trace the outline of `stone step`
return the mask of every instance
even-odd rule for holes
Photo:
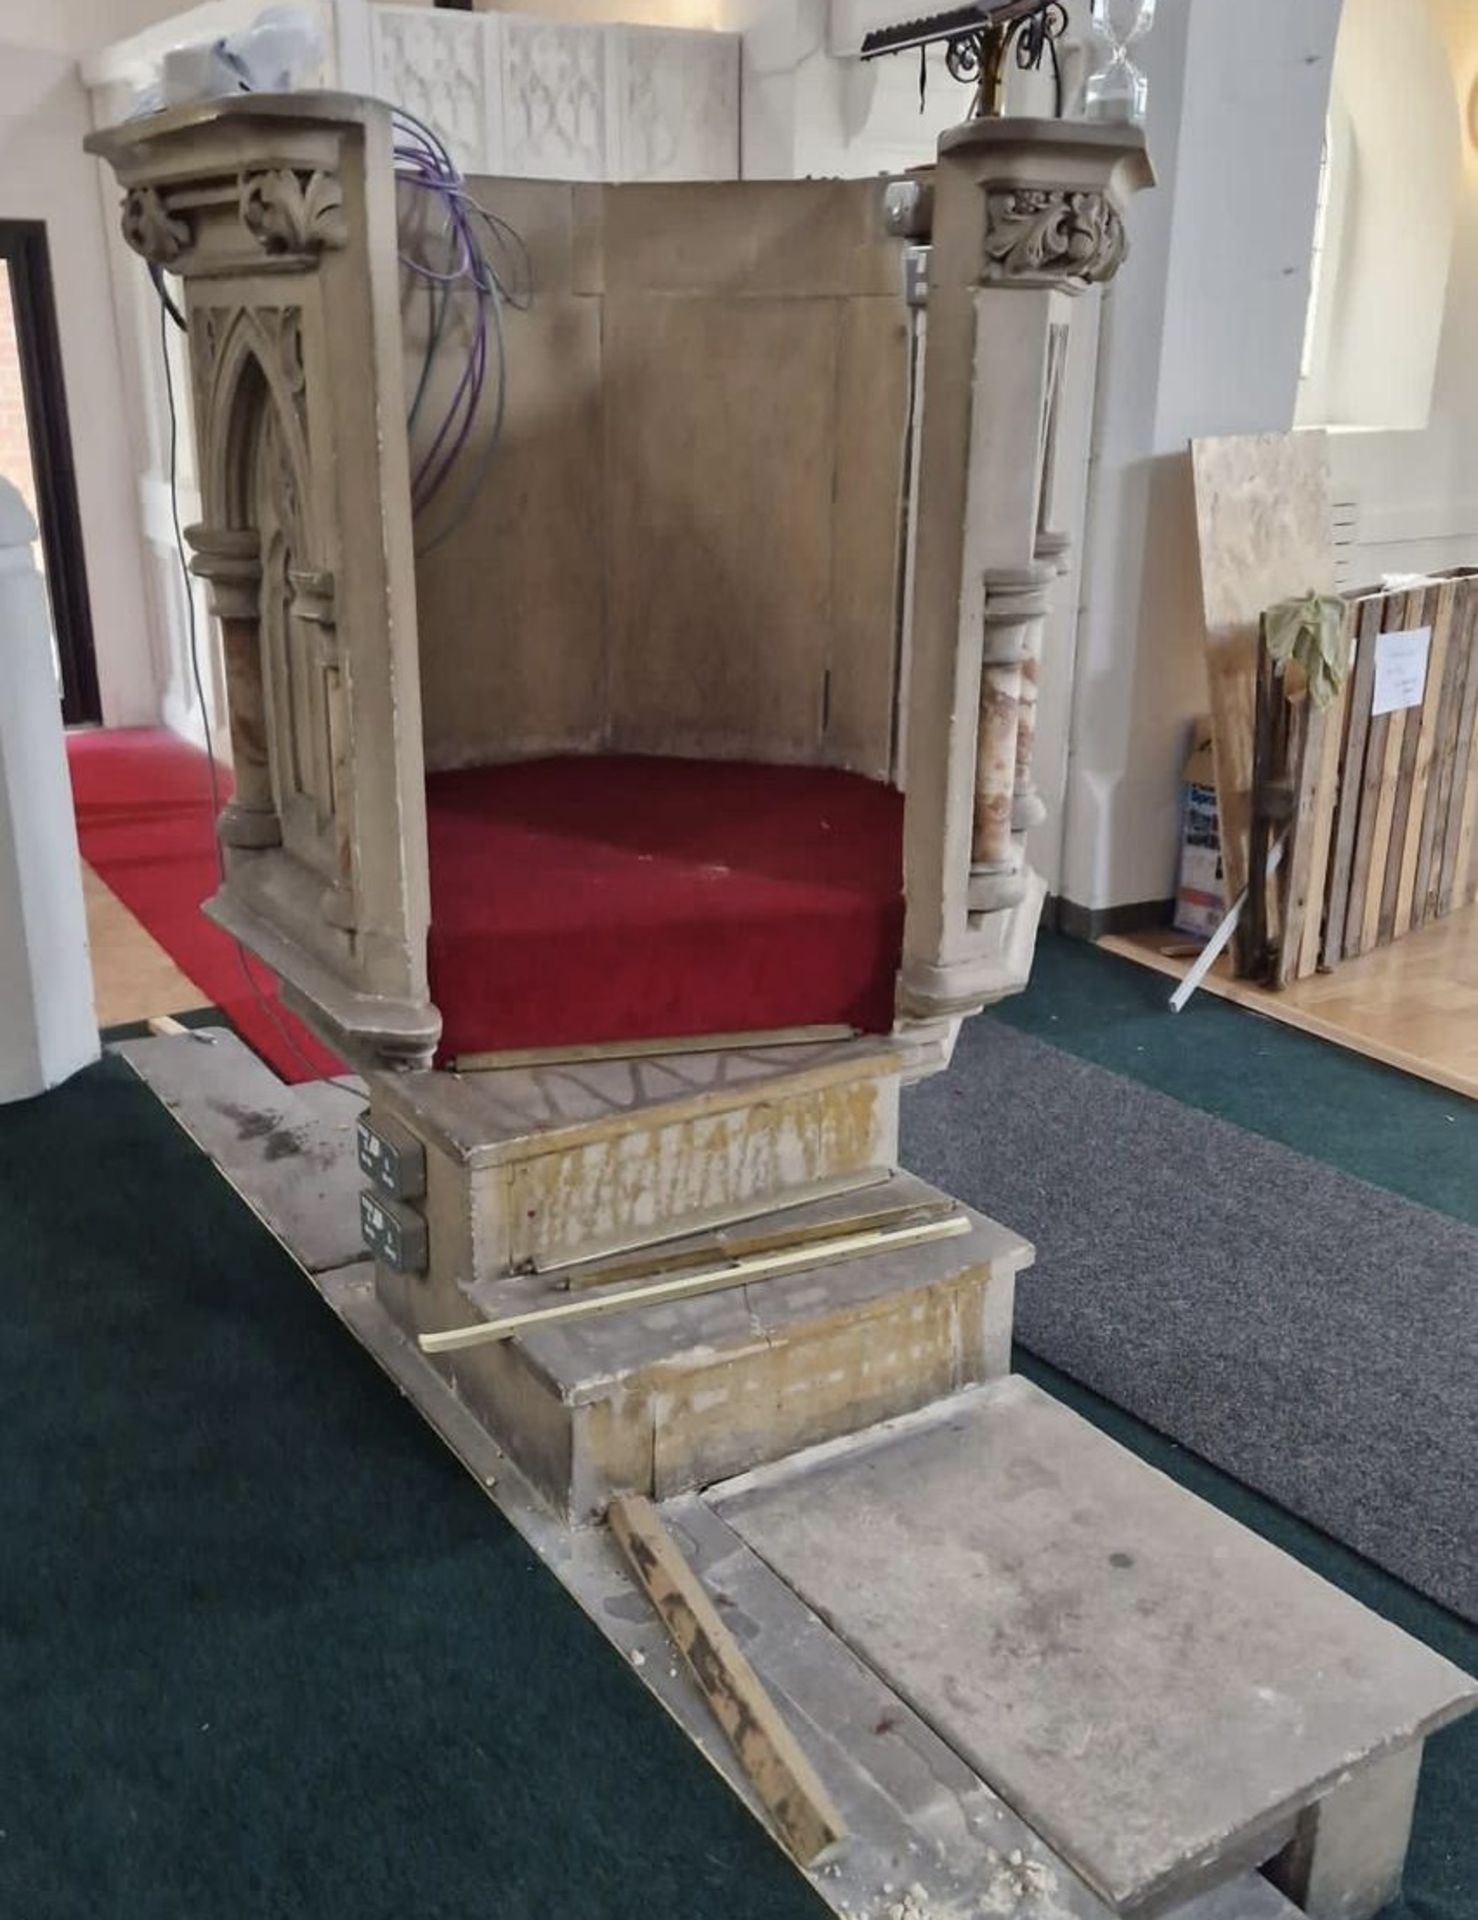
[[[439,1371],[557,1510],[577,1520],[598,1518],[615,1491],[639,1491],[660,1499],[929,1403],[1009,1368],[1014,1277],[1032,1258],[1027,1242],[995,1223],[960,1208],[970,1225],[959,1237],[894,1248],[681,1301],[535,1329],[498,1343],[436,1356]],[[572,1297],[547,1276],[519,1275],[462,1289],[380,1270],[377,1283],[385,1305],[402,1329],[418,1333],[521,1313]],[[913,1176],[898,1174],[856,1196],[835,1196],[758,1216],[752,1231],[790,1235],[884,1208],[948,1205],[946,1197]],[[664,1246],[664,1252],[705,1245],[697,1238]]]
[[[1398,1888],[1425,1736],[1474,1706],[1478,1688],[1460,1671],[1144,1463],[1020,1377],[1007,1377],[864,1434],[817,1447],[709,1490],[704,1503],[1040,1835],[1113,1910],[1126,1915],[1159,1913],[1260,1865],[1315,1920],[1369,1920]]]
[[[409,1202],[427,1221],[431,1266],[439,1281],[469,1287],[479,1281],[612,1251],[753,1215],[771,1205],[869,1183],[896,1165],[899,1078],[910,1062],[907,1051],[877,1037],[465,1073],[439,1071],[370,1075],[370,1124],[393,1140],[402,1133],[425,1154],[424,1193]]]

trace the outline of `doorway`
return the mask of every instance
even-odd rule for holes
[[[101,708],[52,279],[44,222],[0,219],[0,471],[19,488],[39,525],[41,563],[49,597],[63,719],[67,725],[100,724]]]

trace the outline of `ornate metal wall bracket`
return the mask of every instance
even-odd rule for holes
[[[862,60],[918,49],[922,53],[929,45],[944,44],[946,67],[952,78],[975,87],[970,117],[1000,117],[1005,111],[1007,78],[1012,61],[1020,71],[1036,71],[1049,54],[1056,65],[1055,42],[1067,29],[1068,16],[1062,0],[979,0],[975,3],[868,33],[862,41]]]

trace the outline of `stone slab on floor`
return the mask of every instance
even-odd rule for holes
[[[356,1163],[355,1124],[364,1100],[349,1081],[287,1085],[229,1029],[212,1027],[120,1042],[116,1048],[303,1268],[317,1274],[363,1258],[358,1196],[364,1182]]]
[[[1287,1840],[1288,1821],[1367,1760],[1418,1739],[1473,1706],[1478,1690],[1463,1673],[1144,1463],[1016,1375],[848,1440],[836,1441],[709,1491],[712,1509],[959,1753],[1120,1914],[1151,1910],[1189,1896],[1231,1871],[1260,1863]]]
[[[846,1920],[893,1920],[911,1890],[924,1920],[1109,1920],[1109,1910],[1050,1847],[781,1581],[696,1494],[666,1502],[662,1517],[743,1646],[754,1668],[836,1799],[848,1830],[846,1841],[807,1875],[825,1908]],[[649,1690],[763,1825],[764,1815],[745,1776],[655,1613],[603,1527],[572,1528],[556,1517],[442,1378],[383,1311],[368,1263],[315,1278],[322,1295],[454,1453]],[[1245,1873],[1174,1908],[1164,1920],[1299,1920],[1298,1909],[1260,1875]]]

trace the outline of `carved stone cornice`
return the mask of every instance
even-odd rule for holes
[[[1060,187],[1014,186],[987,190],[982,272],[982,283],[1079,289],[1111,280],[1128,256],[1129,244],[1122,217],[1104,190]]]
[[[322,169],[305,172],[288,167],[251,171],[241,176],[239,192],[240,218],[247,231],[269,255],[311,260],[325,249],[343,248],[349,240],[341,182],[335,173]]]
[[[159,190],[152,186],[135,186],[128,190],[122,203],[121,230],[126,243],[152,265],[170,266],[194,244],[193,225],[187,218],[172,210]]]

